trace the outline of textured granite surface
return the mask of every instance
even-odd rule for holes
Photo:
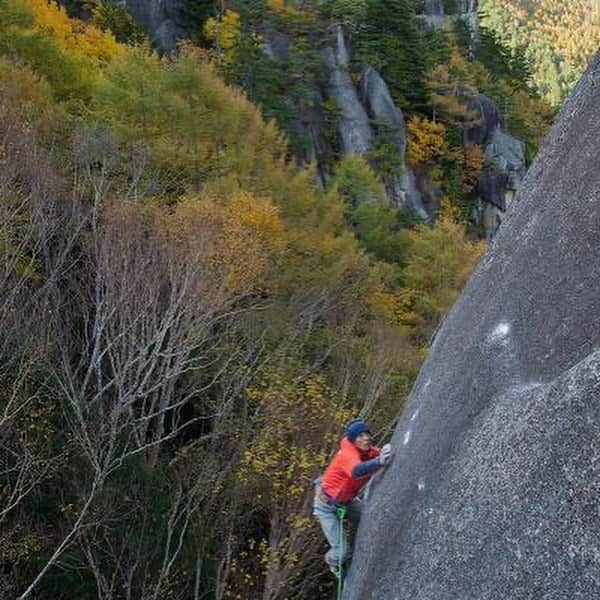
[[[352,155],[363,155],[371,148],[373,135],[368,115],[358,96],[357,91],[348,71],[349,55],[344,38],[342,26],[338,25],[335,29],[336,41],[336,48],[326,48],[322,54],[329,71],[329,81],[328,90],[329,96],[335,99],[340,111],[338,129],[340,140],[340,148],[343,154]]]
[[[489,250],[438,333],[392,440],[398,453],[386,473],[376,482],[360,527],[353,562],[344,596],[345,600],[522,600],[592,600],[600,598],[600,60],[598,56],[574,91],[524,181]]]

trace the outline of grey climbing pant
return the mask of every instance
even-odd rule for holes
[[[325,555],[325,561],[332,566],[337,567],[340,560],[340,553],[342,563],[349,561],[352,555],[352,547],[353,539],[349,542],[347,533],[342,525],[342,531],[340,536],[340,520],[335,505],[327,504],[315,496],[313,506],[313,514],[319,522],[328,542],[331,547]],[[355,499],[345,505],[347,509],[346,517],[352,524],[355,530],[358,526],[360,520],[361,510],[361,503],[359,499]]]

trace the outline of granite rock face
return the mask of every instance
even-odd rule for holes
[[[444,16],[444,0],[415,0],[415,12],[418,14],[435,15]]]
[[[425,23],[429,26],[439,29],[443,28],[445,21],[444,0],[417,0],[415,3],[415,11],[418,23],[420,21]]]
[[[345,43],[342,26],[338,25],[335,31],[336,46],[327,48],[323,52],[323,57],[329,72],[329,79],[328,94],[335,99],[340,109],[339,129],[341,150],[343,154],[356,155],[363,155],[371,148],[373,136],[369,118],[363,105],[360,101],[355,87],[348,71],[348,53]]]
[[[474,143],[484,145],[488,142],[493,131],[497,128],[502,126],[502,120],[496,105],[490,98],[482,94],[478,94],[467,101],[466,108],[468,113],[473,115],[471,121],[466,128],[464,136],[467,143]]]
[[[185,24],[181,20],[181,8],[178,0],[125,0],[125,4],[134,18],[145,30],[149,32],[153,40],[161,50],[168,52],[175,48],[178,40],[186,36]]]
[[[526,172],[525,150],[524,143],[497,126],[488,137],[484,153],[484,169],[478,180],[477,189],[481,203],[480,213],[474,220],[481,223],[490,239],[495,234],[515,198],[517,192]]]
[[[315,162],[318,183],[325,186],[330,175],[328,159],[334,149],[344,155],[366,155],[384,138],[389,139],[391,129],[394,144],[403,159],[406,147],[406,131],[403,114],[394,104],[387,84],[373,68],[366,66],[363,70],[360,85],[355,82],[349,72],[349,52],[342,25],[338,23],[324,31],[325,35],[313,40],[315,49],[319,47],[324,65],[322,78],[312,91],[314,98],[303,106],[294,105],[294,100],[283,95],[281,99],[289,106],[291,115],[286,128],[298,143],[294,150],[299,166]],[[487,165],[478,185],[478,197],[473,203],[472,218],[491,238],[501,221],[505,210],[512,199],[519,179],[516,172],[496,167],[503,162],[502,151],[508,147],[505,143],[498,151],[486,148]],[[179,41],[190,35],[183,0],[118,0],[126,5],[136,20],[150,35],[153,41],[162,52],[172,52]],[[426,221],[431,221],[439,208],[441,190],[432,184],[427,174],[416,177],[404,160],[403,168],[381,179],[388,198],[395,207],[410,210]],[[424,18],[429,26],[442,27],[448,19],[468,18],[474,14],[476,23],[477,0],[456,0],[452,15],[445,15],[444,0],[422,0],[416,4],[417,18]],[[492,101],[481,95],[471,101],[469,108],[480,116],[476,126],[467,131],[464,141],[487,144],[493,130],[500,127],[500,117]],[[261,25],[262,50],[280,69],[285,70],[292,54],[293,39],[288,32],[279,31],[273,23],[266,22]],[[339,148],[335,147],[326,131],[326,115],[323,108],[328,98],[334,98],[340,111],[338,126]],[[385,134],[381,126],[385,122]]]
[[[460,18],[466,22],[470,29],[474,41],[478,41],[479,37],[479,23],[478,18],[479,4],[479,0],[457,0],[457,13]]]
[[[485,165],[495,164],[498,170],[507,172],[520,174],[525,165],[524,148],[524,143],[520,140],[515,138],[501,129],[494,129],[485,149],[484,158]]]
[[[464,143],[469,144],[478,144],[484,148],[484,167],[478,181],[476,201],[473,205],[472,220],[484,229],[489,239],[494,235],[514,199],[517,190],[526,172],[525,147],[522,141],[512,136],[503,129],[503,120],[495,103],[485,95],[479,94],[467,101],[467,110],[471,117],[464,131]]]
[[[415,0],[415,12],[418,25],[431,27],[442,30],[448,21],[462,20],[468,25],[474,40],[477,40],[479,34],[478,29],[478,0],[455,0],[455,2],[447,4],[451,9],[449,12],[445,7],[446,3],[442,0]]]
[[[361,99],[366,108],[371,119],[376,122],[382,122],[392,130],[395,145],[402,158],[404,158],[406,149],[407,138],[406,137],[406,129],[402,112],[398,109],[394,103],[387,85],[381,76],[371,67],[368,66],[363,69],[361,79]]]
[[[340,110],[338,129],[341,154],[366,156],[384,129],[386,138],[391,138],[403,161],[406,149],[406,131],[403,113],[394,104],[387,84],[375,70],[368,66],[364,68],[361,76],[360,91],[355,85],[348,71],[349,53],[346,45],[342,25],[337,25],[334,29],[335,44],[324,49],[322,55],[327,68],[329,77],[327,95],[334,98]],[[402,172],[388,177],[383,181],[388,198],[396,207],[410,209],[426,221],[430,218],[424,207],[413,174],[405,164]]]
[[[404,164],[403,172],[386,178],[384,182],[387,196],[395,206],[410,210],[426,221],[430,219],[429,215],[424,207],[421,194],[416,184],[414,175],[405,161],[407,138],[404,116],[401,111],[394,103],[387,85],[381,76],[372,67],[368,66],[363,69],[361,80],[361,100],[366,109],[374,129],[386,129],[386,137],[392,140]]]
[[[520,187],[515,202],[464,291],[437,334],[391,442],[398,451],[392,464],[374,484],[359,530],[355,553],[344,596],[345,600],[589,600],[600,597],[600,442],[600,104],[600,60],[598,56],[567,102],[557,122]]]

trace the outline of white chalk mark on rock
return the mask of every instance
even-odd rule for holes
[[[422,479],[418,481],[418,486],[417,486],[419,491],[423,491],[425,488],[425,484],[423,480]]]
[[[419,412],[419,409],[418,408],[412,416],[411,415],[410,421],[411,423],[415,421],[418,416]]]
[[[403,445],[407,445],[410,439],[411,433],[411,431],[409,430],[405,433],[404,438]]]
[[[505,322],[500,322],[492,332],[489,338],[489,342],[501,342],[507,337],[510,332],[510,324]]]

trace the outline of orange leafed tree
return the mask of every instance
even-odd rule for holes
[[[415,115],[408,121],[408,130],[407,157],[409,164],[414,166],[421,165],[425,165],[436,162],[444,153],[446,144],[445,140],[446,128],[444,124],[430,120],[426,118]]]
[[[478,144],[468,143],[463,147],[463,169],[462,190],[464,194],[469,194],[475,187],[477,185],[478,179],[482,171],[484,162],[484,156],[482,147]]]

